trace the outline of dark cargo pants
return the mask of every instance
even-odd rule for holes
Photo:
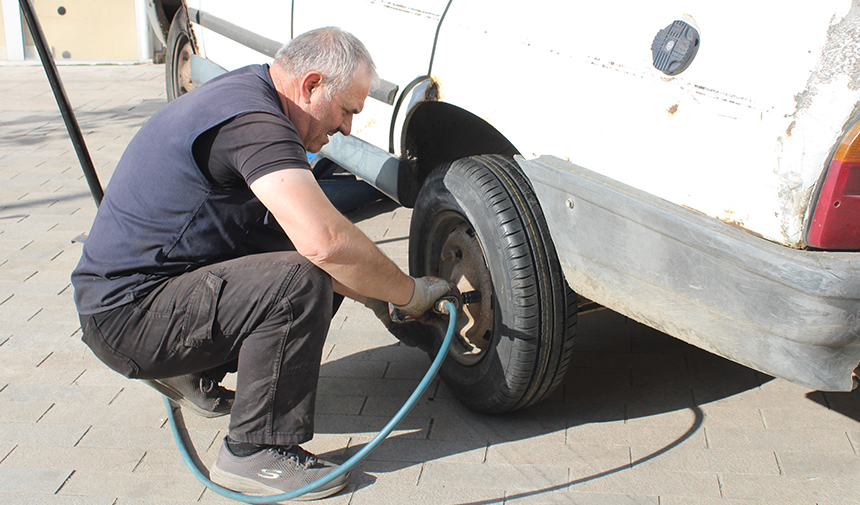
[[[332,283],[328,275],[295,252],[277,252],[248,256],[201,268],[169,280],[138,301],[103,313],[81,316],[84,341],[104,363],[129,378],[154,379],[207,371],[236,361],[237,375],[236,399],[232,408],[229,430],[230,437],[238,441],[270,445],[302,444],[312,438],[315,400],[322,351],[333,311]]]

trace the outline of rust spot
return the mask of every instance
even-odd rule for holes
[[[790,137],[792,136],[792,132],[796,125],[796,121],[792,121],[786,130],[786,134],[789,138]]]
[[[679,105],[677,104],[675,104],[673,105],[667,109],[666,109],[669,115],[671,116],[675,114],[678,110],[679,109]]]
[[[431,82],[426,88],[424,92],[424,100],[429,101],[436,101],[440,100],[440,85],[439,81],[435,78],[431,78]]]

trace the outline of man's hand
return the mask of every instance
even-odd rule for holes
[[[418,319],[433,307],[434,303],[445,295],[456,293],[456,289],[449,281],[434,277],[422,277],[420,278],[413,278],[415,286],[411,300],[405,305],[400,306],[396,305],[394,307],[401,313],[406,316]]]
[[[391,320],[389,309],[389,303],[384,301],[368,298],[365,303],[365,306],[372,310],[376,316],[383,324],[390,333],[406,345],[412,347],[416,347],[428,353],[432,352],[432,342],[426,339],[422,339],[418,338],[403,325],[396,323]]]

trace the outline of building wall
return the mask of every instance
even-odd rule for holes
[[[0,60],[3,60],[7,59],[6,41],[5,32],[4,14],[3,11],[2,6],[0,6]]]
[[[140,13],[136,13],[136,4],[143,0],[32,0],[34,9],[41,25],[46,39],[56,61],[139,61],[142,53],[138,46],[141,42],[137,32],[141,29],[139,21]],[[34,41],[25,22],[22,21],[22,35],[25,59],[38,59]],[[6,50],[5,34],[0,39],[4,45],[0,55],[0,59],[8,59],[13,52]],[[3,2],[6,11],[10,10],[10,2]],[[11,6],[17,8],[17,0]],[[3,12],[2,16],[8,16],[9,12]]]

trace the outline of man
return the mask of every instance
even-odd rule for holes
[[[312,438],[315,396],[323,345],[337,297],[344,295],[365,303],[389,326],[388,302],[408,316],[421,317],[437,299],[453,289],[445,280],[408,277],[328,201],[310,172],[305,151],[317,152],[335,132],[349,135],[353,116],[361,112],[375,75],[373,60],[359,40],[336,28],[324,28],[299,36],[279,51],[272,65],[249,66],[224,75],[165,106],[144,125],[126,149],[111,180],[72,279],[85,342],[102,361],[127,377],[142,379],[170,397],[206,416],[231,414],[229,430],[211,473],[212,480],[230,489],[253,494],[275,494],[291,491],[336,469],[298,446]],[[231,366],[238,372],[235,399],[217,384]],[[304,498],[320,498],[337,492],[348,483],[345,475]]]

